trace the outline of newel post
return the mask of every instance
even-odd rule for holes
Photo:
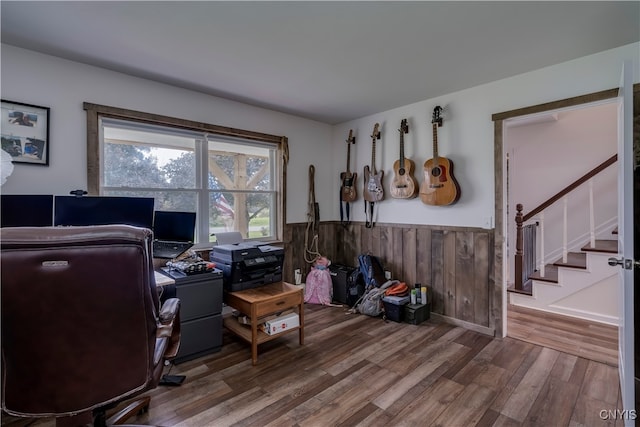
[[[514,288],[517,290],[523,290],[523,277],[522,273],[523,263],[523,232],[522,228],[523,218],[523,213],[522,215],[523,208],[522,204],[516,204],[516,210],[517,212],[515,217],[516,227],[516,236],[515,259],[515,267]]]

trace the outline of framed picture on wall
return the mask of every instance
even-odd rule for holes
[[[1,100],[0,126],[1,130],[1,148],[11,155],[12,162],[47,166],[49,162],[49,122],[50,108],[5,100]]]

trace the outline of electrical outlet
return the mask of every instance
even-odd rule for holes
[[[385,273],[385,277],[387,280],[391,280],[391,272],[387,270],[385,270],[384,275]]]

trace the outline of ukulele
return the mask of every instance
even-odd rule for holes
[[[425,204],[438,206],[449,205],[457,201],[460,195],[458,183],[452,174],[453,164],[448,158],[438,156],[437,139],[437,128],[442,126],[442,117],[440,116],[442,109],[440,106],[436,106],[434,110],[432,118],[433,138],[433,158],[428,160],[424,164],[424,180],[420,187],[420,198]]]
[[[375,123],[372,136],[371,134],[372,142],[372,150],[371,169],[367,164],[364,168],[364,191],[363,193],[365,201],[374,202],[380,201],[384,199],[384,193],[382,185],[382,179],[385,171],[376,171],[375,162],[375,149],[376,139],[380,139],[379,123]]]
[[[411,159],[404,157],[404,134],[408,133],[407,119],[403,119],[399,130],[400,134],[400,156],[399,160],[395,161],[393,166],[395,174],[390,189],[390,194],[392,198],[405,199],[415,198],[418,193],[418,184],[413,174],[415,168],[415,164]]]
[[[355,136],[353,136],[353,130],[350,130],[348,138],[346,141],[347,143],[347,163],[346,172],[343,172],[339,175],[342,182],[341,191],[341,200],[345,202],[351,202],[357,199],[357,191],[355,185],[357,177],[357,173],[352,173],[350,170],[350,145],[355,143]]]

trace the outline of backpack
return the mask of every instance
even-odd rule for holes
[[[347,296],[346,294],[347,302],[348,307],[354,307],[357,302],[362,296],[364,294],[365,286],[364,276],[363,275],[359,268],[354,268],[351,272],[347,278]]]
[[[366,289],[373,287],[379,287],[385,283],[386,281],[384,269],[378,257],[370,254],[362,254],[358,256],[359,268],[362,273],[364,280]]]
[[[378,287],[372,287],[363,295],[354,308],[356,312],[371,316],[376,317],[383,313],[384,307],[382,299],[385,295],[386,289],[399,282],[396,280],[390,280]]]

